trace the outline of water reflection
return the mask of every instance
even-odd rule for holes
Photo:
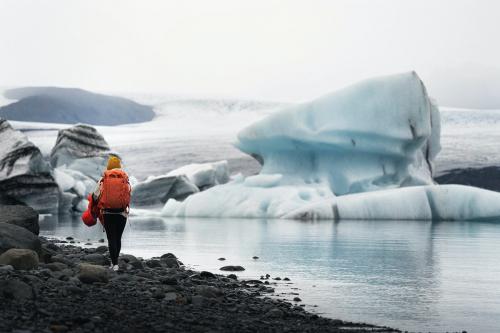
[[[498,255],[500,236],[500,224],[464,222],[386,221],[322,221],[308,222],[273,220],[203,219],[172,219],[131,217],[124,234],[123,251],[145,257],[157,256],[171,251],[196,268],[216,271],[224,264],[242,264],[247,270],[240,275],[254,278],[267,273],[274,276],[289,277],[300,290],[300,297],[308,304],[318,304],[318,311],[336,318],[389,325],[410,330],[430,330],[434,331],[461,330],[482,332],[495,331],[500,317],[500,262]],[[71,236],[84,241],[105,238],[100,227],[87,228],[77,217],[46,217],[40,224],[42,234],[64,237]],[[219,256],[228,258],[223,264],[218,260]],[[251,259],[256,255],[260,260]]]

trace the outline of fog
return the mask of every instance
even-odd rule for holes
[[[500,30],[500,1],[428,1],[374,0],[318,1],[235,0],[189,1],[0,0],[0,85],[8,87],[45,85],[83,88],[97,91],[162,93],[201,96],[218,96],[295,102],[313,98],[366,77],[416,70],[426,83],[429,91],[442,105],[477,108],[500,108],[500,66],[500,45],[497,41]]]

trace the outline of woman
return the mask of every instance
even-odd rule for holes
[[[97,185],[96,189],[93,194],[93,202],[96,203],[99,211],[99,219],[105,229],[108,241],[108,246],[111,260],[111,264],[110,268],[116,271],[119,269],[118,260],[121,248],[121,238],[127,221],[129,208],[131,188],[129,182],[127,173],[121,169],[121,163],[120,158],[114,155],[110,155],[107,165],[107,169]]]

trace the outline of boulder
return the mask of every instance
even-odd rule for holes
[[[50,173],[51,169],[49,164],[45,161],[38,147],[28,140],[26,136],[19,131],[13,129],[11,125],[4,119],[0,119],[0,190],[2,202],[20,202],[30,206],[40,212],[48,213],[57,211],[59,194],[59,190],[55,181]]]
[[[150,177],[144,181],[136,184],[132,187],[133,194],[131,198],[131,204],[137,206],[145,206],[165,203],[168,199],[183,200],[191,194],[199,192],[198,187],[194,184],[184,175],[179,175],[177,176],[162,176]]]
[[[22,301],[34,298],[33,290],[31,286],[21,281],[13,279],[9,279],[7,280],[0,280],[0,297],[2,297],[18,301]]]
[[[100,282],[107,283],[109,279],[108,273],[107,269],[101,266],[89,264],[80,264],[79,268],[79,272],[77,276],[80,281],[84,283],[91,284],[95,282]]]
[[[41,244],[39,238],[31,232],[22,227],[16,225],[5,223],[0,223],[0,254],[8,250],[13,248],[22,249],[29,249],[41,254]]]
[[[37,235],[39,234],[38,213],[32,208],[28,206],[14,205],[4,205],[0,207],[0,223],[8,223],[20,226],[25,228],[33,233]]]
[[[11,265],[14,269],[19,270],[29,270],[37,268],[39,263],[39,258],[37,253],[32,250],[26,249],[10,249],[0,255],[0,265]]]
[[[224,266],[220,268],[220,270],[225,271],[244,271],[245,269],[244,267],[240,266],[234,266],[228,265],[230,266]]]
[[[219,297],[223,295],[222,290],[213,286],[202,285],[198,285],[197,287],[196,285],[196,292],[200,295],[207,298],[215,298]]]
[[[83,261],[96,265],[98,265],[105,266],[110,264],[110,262],[108,258],[101,254],[97,253],[92,253],[94,254],[89,254],[84,256],[83,259]]]

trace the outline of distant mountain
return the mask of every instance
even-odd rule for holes
[[[85,123],[93,125],[116,125],[149,121],[153,119],[155,115],[151,106],[143,105],[124,98],[94,93],[80,89],[72,88],[42,87],[27,87],[7,90],[4,94],[6,98],[18,101],[0,108],[0,117],[10,120],[74,124],[75,123]]]

